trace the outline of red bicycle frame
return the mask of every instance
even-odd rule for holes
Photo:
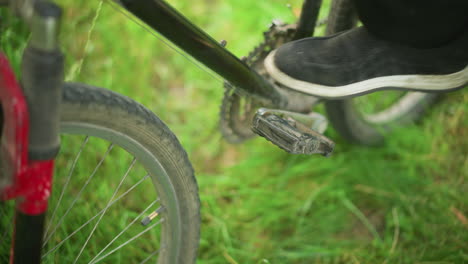
[[[29,115],[25,98],[9,64],[7,59],[4,54],[0,54],[0,99],[3,111],[3,132],[1,140],[2,163],[4,178],[12,180],[11,185],[6,188],[2,191],[1,198],[3,200],[18,199],[17,209],[24,214],[33,215],[43,214],[47,208],[47,201],[50,194],[53,169],[53,160],[41,161],[37,161],[29,160],[28,156],[29,122]]]

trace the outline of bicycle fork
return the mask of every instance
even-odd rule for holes
[[[40,263],[45,215],[51,190],[54,160],[60,147],[59,130],[59,108],[61,97],[61,90],[63,83],[63,55],[59,49],[58,38],[59,20],[61,16],[61,9],[53,3],[42,1],[30,1],[32,10],[23,17],[30,26],[31,36],[23,55],[21,70],[22,76],[20,89],[6,58],[1,54],[0,59],[0,97],[4,115],[2,139],[1,143],[0,200],[16,200],[13,238],[10,253],[10,263],[20,264],[25,263]]]

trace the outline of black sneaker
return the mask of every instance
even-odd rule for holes
[[[424,49],[418,49],[404,46],[377,39],[369,34],[365,28],[361,27],[327,37],[308,38],[288,43],[269,54],[265,61],[266,70],[275,81],[291,89],[315,96],[327,98],[343,98],[370,92],[379,89],[403,89],[429,92],[434,91],[445,91],[463,87],[468,83],[468,31],[458,39],[440,48]]]

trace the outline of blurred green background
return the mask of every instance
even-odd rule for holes
[[[468,182],[468,119],[465,115],[468,108],[468,94],[466,89],[445,95],[420,123],[399,129],[390,136],[383,147],[371,148],[348,144],[330,128],[326,134],[337,142],[335,153],[330,158],[289,155],[259,137],[242,145],[230,145],[223,140],[218,130],[218,114],[223,91],[221,82],[167,46],[143,28],[112,8],[107,1],[83,1],[59,0],[66,10],[61,39],[67,55],[66,80],[83,82],[110,89],[128,96],[143,104],[161,118],[177,136],[188,153],[196,172],[202,205],[202,228],[198,263],[409,263],[468,263]],[[295,20],[301,5],[299,0],[278,0],[262,1],[240,0],[173,0],[169,2],[217,39],[227,41],[227,48],[238,56],[245,55],[262,40],[262,34],[273,18],[291,22]],[[2,39],[2,46],[11,56],[17,69],[24,38],[8,31],[11,36]],[[325,17],[329,3],[326,1],[321,17]]]

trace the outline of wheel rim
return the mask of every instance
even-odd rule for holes
[[[355,110],[364,121],[371,124],[380,125],[389,124],[401,119],[409,114],[414,108],[414,106],[425,100],[428,95],[427,93],[417,92],[391,91],[383,91],[352,99],[352,105]]]

